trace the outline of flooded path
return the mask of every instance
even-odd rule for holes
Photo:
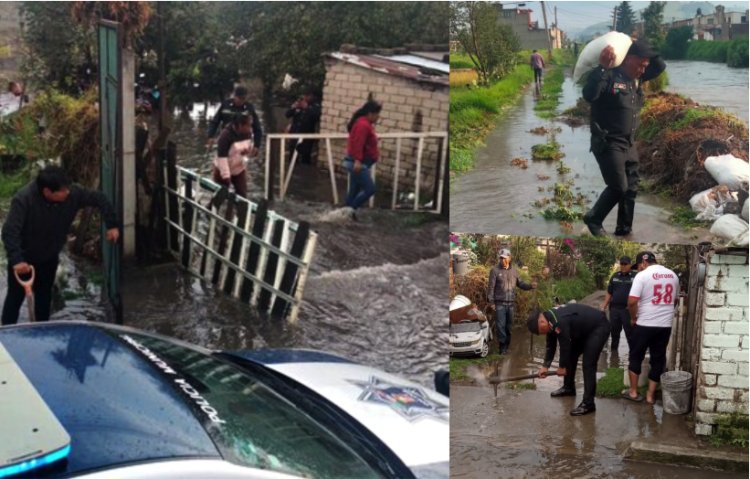
[[[659,400],[655,406],[616,399],[596,398],[596,413],[581,417],[571,417],[568,413],[580,402],[583,389],[581,366],[577,368],[576,386],[578,397],[550,398],[548,393],[562,386],[563,377],[552,377],[532,380],[537,390],[512,390],[500,383],[496,397],[486,378],[496,373],[503,377],[536,372],[544,356],[545,338],[532,335],[517,319],[518,327],[514,328],[510,354],[482,368],[468,367],[467,374],[475,380],[475,385],[451,384],[451,478],[491,477],[496,478],[606,478],[623,479],[653,477],[664,479],[704,479],[743,478],[747,474],[732,474],[657,464],[648,464],[623,460],[623,454],[632,441],[641,440],[686,446],[697,443],[684,416],[665,415]],[[624,367],[627,363],[627,345],[623,334],[618,352],[610,352],[608,342],[599,359],[597,378],[601,377],[607,367]],[[603,296],[601,291],[580,301],[584,304],[599,305]]]
[[[456,231],[479,233],[508,233],[539,236],[553,236],[588,233],[587,227],[580,221],[572,222],[572,229],[565,228],[557,221],[544,219],[532,203],[538,199],[552,197],[546,189],[558,182],[572,181],[571,193],[584,195],[589,202],[586,210],[605,187],[598,166],[589,149],[589,125],[573,128],[560,122],[540,119],[534,113],[533,91],[529,90],[486,139],[486,147],[477,150],[475,168],[454,180],[451,192],[451,228]],[[643,242],[692,243],[710,236],[706,228],[685,229],[670,223],[669,218],[677,203],[656,195],[640,193],[636,201],[634,232],[627,240]],[[537,161],[531,160],[531,146],[548,142],[547,136],[530,134],[530,130],[540,126],[562,129],[555,137],[565,155],[562,161],[572,170],[566,174],[558,174],[558,162]],[[574,106],[580,95],[580,90],[568,76],[565,80],[559,111]],[[690,78],[690,72],[700,72],[702,66],[683,61],[689,65],[677,65],[674,72],[670,70],[670,80],[675,76]],[[714,95],[703,100],[709,104],[742,102],[724,96],[716,87],[710,89]],[[747,115],[747,69],[727,78],[728,85],[739,83],[737,76],[744,72],[745,86],[744,100],[745,119]],[[610,234],[615,229],[616,211],[612,211],[603,225]],[[529,159],[527,169],[522,169],[511,164],[514,158]],[[678,82],[675,90],[692,94],[692,90]]]

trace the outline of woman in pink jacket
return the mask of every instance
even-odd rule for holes
[[[226,186],[234,185],[236,195],[247,198],[247,177],[245,161],[244,157],[250,153],[253,148],[251,136],[252,132],[252,116],[239,114],[234,117],[233,122],[222,131],[217,142],[217,156],[214,160],[213,181]]]

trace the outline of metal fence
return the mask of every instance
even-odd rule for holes
[[[256,203],[230,193],[226,188],[190,170],[176,166],[174,159],[162,163],[160,184],[164,185],[164,206],[168,249],[179,259],[184,268],[215,285],[220,290],[273,316],[288,317],[292,322],[297,319],[305,284],[318,236],[306,222],[295,223],[269,209],[266,200]]]
[[[380,141],[395,141],[394,173],[392,180],[392,189],[391,208],[396,209],[399,190],[399,177],[402,173],[402,144],[404,140],[417,140],[416,169],[415,173],[413,207],[413,211],[441,212],[448,154],[448,132],[396,132],[377,134]],[[293,150],[288,166],[286,159],[286,144],[288,140],[320,140],[319,157],[323,157],[323,150],[325,150],[325,158],[328,168],[331,185],[332,203],[335,205],[339,204],[339,193],[335,178],[335,165],[331,141],[347,141],[348,135],[343,133],[289,134],[274,134],[267,135],[265,145],[265,198],[271,198],[273,191],[274,171],[278,171],[278,190],[281,201],[285,198],[297,161],[298,152]],[[440,154],[436,171],[435,192],[431,207],[427,208],[419,205],[422,168],[424,161],[425,144],[430,140],[438,141]],[[369,169],[375,182],[377,174],[377,163]],[[274,143],[278,144],[277,154],[273,154]],[[370,207],[374,205],[374,198],[370,198]]]

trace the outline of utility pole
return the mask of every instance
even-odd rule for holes
[[[613,20],[612,31],[616,31],[617,16],[618,10],[618,6],[616,6],[614,7]]]
[[[547,37],[548,43],[548,59],[551,60],[552,58],[552,50],[550,34],[547,21],[545,2],[542,1],[541,4],[545,29]]]
[[[554,15],[555,21],[554,25],[556,30],[555,37],[555,45],[561,48],[562,48],[562,44],[558,45],[557,44],[557,37],[558,33],[562,38],[559,27],[557,13],[557,6],[555,6],[554,9]],[[562,39],[561,37],[561,41],[562,43]]]

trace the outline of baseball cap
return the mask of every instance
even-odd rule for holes
[[[499,255],[501,258],[506,257],[510,257],[511,255],[510,250],[505,248],[501,249],[500,248]]]
[[[647,261],[650,263],[655,263],[657,262],[654,253],[647,251],[642,251],[644,252],[639,252],[636,257],[636,265],[640,264],[645,261]]]
[[[622,264],[631,264],[632,262],[630,257],[625,255],[619,259],[619,263]]]
[[[639,39],[632,43],[626,55],[634,55],[643,58],[652,58],[658,55],[658,54],[651,46],[649,42],[645,39]]]

